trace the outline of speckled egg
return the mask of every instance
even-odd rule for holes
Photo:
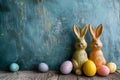
[[[99,74],[101,76],[108,76],[110,72],[109,68],[105,65],[102,65],[98,67],[97,70],[97,74]]]
[[[40,63],[38,66],[38,70],[41,72],[47,72],[49,69],[48,65],[45,63]]]
[[[73,68],[72,62],[70,61],[65,61],[65,63],[64,61],[60,67],[60,70],[62,74],[67,74],[71,73],[71,72]]]
[[[19,70],[19,65],[16,63],[12,63],[9,68],[11,70],[9,71],[15,72]]]

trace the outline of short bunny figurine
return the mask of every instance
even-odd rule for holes
[[[74,73],[78,75],[82,75],[82,66],[84,62],[88,60],[87,54],[85,50],[87,46],[87,44],[84,38],[88,28],[87,26],[83,26],[83,27],[80,32],[77,26],[78,25],[74,25],[74,32],[77,38],[77,40],[75,44],[76,51],[75,52],[73,55],[72,59],[73,67],[73,71],[76,72]]]
[[[100,36],[102,32],[103,26],[102,28],[102,24],[100,24],[96,30],[96,32],[93,27],[93,26],[90,25],[89,30],[90,28],[90,33],[92,37],[92,40],[90,45],[91,49],[91,51],[89,55],[89,59],[93,61],[95,63],[96,67],[97,67],[103,64],[106,64],[106,61],[104,57],[103,53],[101,49],[102,49],[102,42],[100,40]]]

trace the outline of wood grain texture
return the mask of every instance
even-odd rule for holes
[[[27,80],[25,79],[30,80],[46,80],[46,74],[48,73],[41,73],[34,71],[22,71],[18,72],[18,73],[17,77],[18,76],[20,80]]]
[[[120,73],[116,72],[112,74],[110,74],[110,75],[106,77],[102,77],[97,75],[93,77],[87,77],[83,75],[82,76],[78,76],[74,74],[64,75],[54,71],[50,71],[46,73],[41,73],[34,71],[21,71],[13,73],[10,72],[0,71],[0,80],[120,80]]]
[[[78,76],[78,80],[92,80],[93,78],[94,77],[90,77],[82,76]]]
[[[58,80],[77,80],[77,76],[74,74],[70,74],[68,75],[59,75],[59,76]]]
[[[106,77],[102,77],[97,75],[94,77],[93,76],[93,80],[120,80],[120,75],[119,77],[120,73],[115,72],[114,74],[110,74],[110,75]]]
[[[113,74],[111,74],[108,76],[110,80],[120,80],[120,73],[116,72]]]
[[[58,80],[58,72],[52,71],[51,71],[47,73],[46,80]]]
[[[120,73],[120,69],[118,69],[117,72]]]

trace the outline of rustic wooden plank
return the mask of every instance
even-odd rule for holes
[[[33,76],[35,76],[35,75],[33,75],[35,72],[34,71],[20,71],[17,73],[18,79],[17,80],[32,80],[33,79]],[[31,76],[32,74],[33,76]]]
[[[78,80],[120,80],[120,73],[116,72],[112,74],[110,74],[110,75],[106,77],[101,77],[103,76],[96,75],[93,77],[80,76],[78,76]]]
[[[46,80],[58,80],[58,75],[59,73],[54,71],[50,71],[47,73]]]
[[[1,72],[0,75],[0,80],[46,80],[46,77],[45,77],[47,73],[40,73],[33,71],[21,71],[13,73],[9,72]]]
[[[92,80],[109,80],[109,76],[105,77],[96,75],[97,76],[94,76]]]
[[[48,73],[42,73],[34,71],[21,71],[20,73],[19,71],[18,77],[19,75],[19,80],[46,80],[46,74]]]
[[[41,73],[34,71],[21,71],[13,73],[11,72],[0,71],[0,80],[120,80],[120,73],[116,71],[115,73],[111,74],[110,75],[106,77],[102,77],[97,75],[93,77],[87,77],[83,75],[84,76],[78,76],[74,74],[64,75],[63,75],[59,73],[54,71],[50,71],[46,73]]]
[[[0,80],[6,78],[9,74],[4,71],[0,71]],[[6,73],[6,74],[5,75],[5,73]]]
[[[118,69],[117,72],[120,73],[120,69]]]
[[[120,80],[120,74],[117,72],[114,73],[109,75],[110,76],[105,77],[99,76],[97,75],[93,77],[93,80]]]
[[[82,75],[83,76],[78,76],[78,80],[92,80],[93,78],[94,77],[89,77]]]
[[[120,80],[120,73],[116,72],[114,73],[109,75],[109,79],[112,80]]]
[[[73,74],[65,75],[60,74],[58,80],[77,80],[77,75]]]
[[[17,74],[16,76],[17,71],[16,73],[12,73],[4,71],[1,71],[0,74],[0,80],[17,80]]]

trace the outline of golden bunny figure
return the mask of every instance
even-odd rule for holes
[[[106,64],[106,61],[104,57],[103,53],[101,49],[102,49],[102,43],[100,39],[100,36],[102,32],[103,26],[102,28],[102,24],[101,24],[97,27],[96,32],[93,27],[93,26],[90,25],[89,30],[90,28],[90,33],[92,37],[92,40],[90,46],[91,47],[91,51],[89,55],[89,59],[91,60],[95,63],[96,67],[97,67],[103,64]]]
[[[75,34],[77,38],[75,45],[76,50],[74,54],[73,55],[72,59],[73,67],[73,72],[74,70],[75,74],[80,75],[82,75],[82,67],[83,63],[87,61],[88,59],[87,54],[85,50],[87,46],[87,44],[84,38],[88,28],[86,25],[84,26],[83,27],[80,32],[77,26],[78,25],[74,25],[73,29]]]

